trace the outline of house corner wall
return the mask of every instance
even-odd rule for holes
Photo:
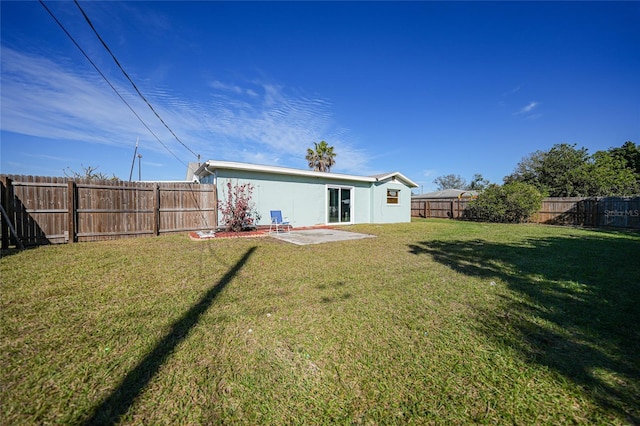
[[[380,182],[367,182],[305,176],[292,176],[259,171],[235,170],[219,168],[215,170],[215,174],[201,178],[201,183],[215,183],[217,192],[216,199],[225,201],[228,182],[234,185],[251,184],[253,187],[252,200],[260,217],[258,225],[270,225],[270,210],[280,210],[294,227],[302,227],[328,224],[327,188],[331,187],[352,188],[352,224],[367,223],[395,223],[411,221],[411,188],[402,181],[390,179]],[[387,189],[399,190],[399,204],[387,204]],[[222,215],[218,208],[217,220],[221,223]]]
[[[403,183],[396,181],[389,180],[374,184],[373,191],[373,198],[371,214],[372,214],[372,223],[398,223],[411,221],[411,188]],[[387,189],[399,190],[399,204],[387,204]]]

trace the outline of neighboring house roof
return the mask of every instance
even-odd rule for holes
[[[478,195],[480,193],[478,191],[470,190],[448,189],[445,190],[428,193],[421,194],[412,196],[412,199],[423,199],[446,198],[458,198],[473,197]]]
[[[209,160],[200,166],[195,173],[196,176],[205,176],[213,173],[216,169],[249,171],[262,172],[286,175],[301,176],[309,176],[329,179],[344,180],[373,183],[378,181],[395,180],[397,179],[402,181],[408,186],[413,188],[418,186],[417,184],[399,172],[394,172],[371,176],[361,176],[335,173],[325,172],[320,172],[276,166],[270,166],[236,162]]]

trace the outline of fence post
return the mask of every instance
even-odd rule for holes
[[[1,189],[0,202],[2,205],[9,220],[9,223],[5,223],[6,221],[4,215],[1,219],[2,224],[1,229],[1,249],[8,249],[10,242],[10,235],[9,231],[11,225],[12,211],[13,209],[9,206],[13,205],[11,196],[12,192],[12,180],[8,177],[2,177],[1,182]]]
[[[72,180],[68,182],[67,191],[67,206],[68,228],[68,242],[72,243],[76,242],[76,232],[77,202],[77,187],[75,181]]]
[[[154,227],[153,231],[155,236],[158,236],[160,233],[160,205],[161,201],[160,196],[160,185],[156,182],[154,190],[154,211],[153,215]]]

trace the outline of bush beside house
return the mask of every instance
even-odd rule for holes
[[[540,210],[544,196],[537,188],[532,185],[521,182],[511,182],[502,186],[495,184],[490,185],[475,199],[470,202],[465,213],[469,219],[491,222],[516,223],[526,222],[534,213]]]

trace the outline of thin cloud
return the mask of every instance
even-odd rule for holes
[[[246,94],[252,96],[256,96],[256,93],[252,90],[247,90],[237,85],[230,84],[226,84],[220,81],[211,81],[209,85],[212,88],[218,90],[240,94]]]
[[[146,161],[144,159],[144,155],[141,159],[142,165],[145,166],[149,166],[159,168],[167,166],[163,163],[154,162]]]
[[[28,157],[47,161],[51,161],[66,162],[75,161],[75,159],[68,157],[53,156],[51,155],[37,153],[25,152],[21,152],[21,155]]]
[[[305,167],[304,155],[313,142],[325,140],[335,147],[338,154],[335,171],[343,170],[353,172],[364,170],[363,159],[368,158],[350,144],[348,130],[335,127],[330,102],[320,98],[310,98],[303,95],[292,95],[286,92],[283,87],[269,83],[254,82],[241,91],[231,91],[225,94],[216,93],[212,106],[203,121],[204,131],[215,136],[217,149],[215,158],[219,158],[221,144],[223,157],[239,157],[251,162],[257,162]],[[241,151],[228,145],[239,142],[254,148]],[[254,99],[247,100],[241,94],[255,92]],[[232,84],[221,84],[217,87],[232,87]]]
[[[436,175],[439,172],[435,169],[428,169],[422,171],[422,176],[426,178],[428,178]]]
[[[518,111],[513,114],[515,115],[525,115],[530,113],[539,106],[539,102],[533,101],[523,107]]]
[[[115,95],[104,90],[97,79],[65,70],[62,66],[47,59],[28,55],[3,47],[2,52],[2,130],[45,138],[75,140],[110,144],[126,131],[127,124],[131,123],[130,114],[119,114],[123,109],[123,104]],[[92,129],[102,129],[97,133]]]
[[[504,95],[501,96],[506,97],[510,96],[520,91],[521,87],[520,84],[512,89],[502,94]]]
[[[202,85],[210,90],[209,96],[186,100],[168,90],[160,88],[141,88],[164,120],[188,147],[200,154],[203,160],[211,158],[237,161],[250,160],[296,167],[306,167],[304,159],[307,150],[314,142],[325,140],[336,148],[338,154],[335,172],[359,173],[367,169],[368,156],[351,142],[349,130],[336,126],[331,103],[325,99],[294,93],[277,84],[256,82],[241,84],[216,80]],[[149,149],[169,155],[102,79],[94,74],[78,71],[78,65],[22,53],[2,46],[2,113],[1,130],[43,138],[86,142],[131,148],[133,141],[139,136]],[[126,84],[116,79],[111,81],[126,100],[166,145],[184,161],[192,161],[191,157],[157,120],[142,101],[131,93]]]

